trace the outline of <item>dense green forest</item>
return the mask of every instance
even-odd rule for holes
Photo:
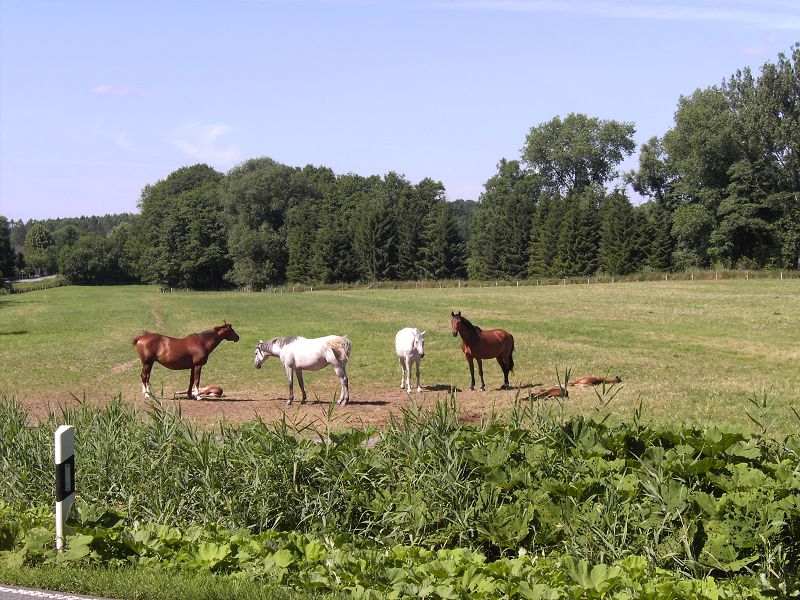
[[[429,177],[415,184],[393,171],[385,175],[336,174],[326,166],[291,167],[267,158],[250,159],[223,174],[203,164],[181,168],[141,191],[138,214],[28,222],[0,220],[0,272],[7,275],[60,273],[71,281],[83,283],[150,281],[181,287],[212,289],[235,286],[256,289],[283,282],[311,283],[464,278],[472,279],[620,275],[641,271],[669,272],[700,268],[800,268],[800,47],[799,43],[754,74],[747,68],[716,85],[679,98],[672,129],[640,146],[638,168],[621,174],[618,166],[636,150],[634,124],[572,113],[531,127],[518,159],[501,159],[478,201],[447,201],[444,185]],[[628,188],[645,199],[639,205],[632,203]]]

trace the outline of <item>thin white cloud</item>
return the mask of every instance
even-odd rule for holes
[[[759,3],[743,0],[556,0],[439,0],[430,4],[447,9],[516,12],[565,13],[595,17],[660,20],[724,22],[745,24],[755,28],[800,30],[800,2],[784,0],[764,0]]]
[[[109,84],[98,84],[90,88],[90,92],[96,95],[103,96],[119,96],[117,97],[129,96],[148,97],[153,95],[150,91]]]
[[[181,126],[167,141],[179,150],[195,159],[208,163],[229,166],[239,161],[240,154],[238,148],[233,144],[222,145],[220,139],[233,131],[229,126],[221,124],[202,124],[196,121],[190,121]]]

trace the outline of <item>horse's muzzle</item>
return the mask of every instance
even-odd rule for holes
[[[457,331],[453,331],[451,332],[453,337],[455,337],[459,334],[458,333]]]

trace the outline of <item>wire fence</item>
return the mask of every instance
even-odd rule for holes
[[[243,292],[296,293],[318,291],[386,289],[478,288],[493,287],[530,287],[552,285],[610,284],[636,282],[675,281],[699,281],[769,279],[777,280],[792,279],[800,279],[800,271],[794,270],[775,271],[771,270],[755,271],[733,270],[676,272],[672,273],[661,273],[653,272],[624,275],[607,275],[512,279],[501,278],[488,280],[450,279],[444,280],[388,281],[324,284],[292,283],[269,287],[263,290],[254,290],[248,287],[237,288]]]
[[[318,291],[342,291],[384,289],[482,288],[491,287],[529,287],[555,285],[579,285],[627,283],[632,282],[738,280],[748,280],[753,279],[768,280],[800,279],[800,270],[699,270],[675,273],[648,272],[625,275],[605,275],[515,279],[501,278],[486,280],[454,279],[437,280],[425,279],[414,281],[385,281],[315,284],[307,283],[288,283],[269,287],[259,290],[248,287],[235,288],[240,292],[275,293],[298,293]],[[41,281],[20,283],[6,281],[0,293],[17,294],[70,285],[68,281],[61,277]],[[183,292],[194,291],[187,288],[170,287],[163,284],[155,286],[162,292]]]

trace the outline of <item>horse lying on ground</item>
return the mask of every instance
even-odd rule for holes
[[[576,379],[568,384],[572,386],[587,387],[602,384],[607,384],[614,385],[621,382],[621,379],[618,375],[614,378],[607,378],[591,376]]]
[[[216,399],[220,398],[224,395],[224,391],[222,387],[218,386],[206,386],[198,388],[198,398],[203,399],[211,398]],[[186,394],[176,392],[173,396],[173,399],[177,399],[186,397]]]
[[[536,399],[549,398],[549,397],[556,398],[565,398],[569,397],[569,392],[565,387],[555,386],[556,387],[544,388],[537,392],[532,394],[532,398]]]
[[[204,332],[192,334],[182,338],[175,338],[155,333],[145,333],[134,338],[132,342],[143,366],[141,371],[142,391],[146,399],[152,396],[149,380],[153,364],[157,362],[172,370],[191,370],[189,386],[185,396],[198,399],[201,370],[207,362],[209,355],[223,340],[237,342],[240,338],[231,325],[225,321],[223,325]]]
[[[328,365],[332,366],[341,382],[341,396],[336,404],[345,405],[349,400],[349,382],[346,374],[345,367],[351,351],[351,342],[346,336],[329,335],[324,337],[311,339],[297,336],[274,338],[268,342],[260,341],[255,350],[255,367],[259,369],[268,356],[278,356],[285,367],[289,385],[289,399],[286,404],[291,405],[294,399],[293,379],[295,372],[302,394],[301,404],[307,399],[302,376],[303,370],[316,371]]]
[[[514,338],[510,333],[502,329],[483,330],[473,324],[461,315],[460,311],[456,313],[451,311],[451,331],[453,336],[461,335],[461,348],[469,365],[471,380],[470,391],[474,390],[475,382],[473,361],[477,359],[479,375],[481,380],[481,391],[485,390],[482,366],[482,360],[496,358],[503,372],[504,378],[502,389],[509,389],[509,374],[514,368],[513,354],[514,346]]]
[[[420,363],[425,354],[424,349],[424,337],[425,331],[420,332],[417,328],[404,328],[397,332],[395,340],[395,345],[396,353],[400,363],[402,372],[400,386],[401,389],[405,388],[407,393],[411,394],[411,365],[416,364],[416,380],[417,384],[416,391],[421,393],[420,380]]]

